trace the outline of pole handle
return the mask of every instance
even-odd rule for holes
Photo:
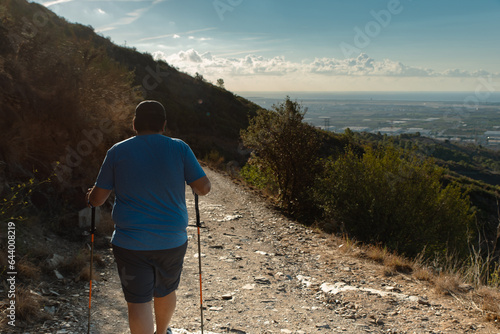
[[[95,223],[96,209],[97,208],[93,207],[91,209],[91,220],[90,233],[93,234],[94,234],[96,230]]]
[[[196,221],[196,225],[197,227],[201,227],[200,216],[198,201],[198,194],[195,193],[195,203]]]

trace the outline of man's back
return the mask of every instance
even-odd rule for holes
[[[105,189],[115,189],[116,198],[113,213],[116,229],[113,239],[113,244],[130,249],[145,250],[172,248],[182,245],[187,239],[185,228],[188,222],[187,211],[185,201],[185,183],[190,183],[205,175],[188,145],[180,140],[167,137],[157,134],[137,136],[116,144],[109,150],[100,172],[96,185]]]

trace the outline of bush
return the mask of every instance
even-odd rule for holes
[[[337,160],[329,159],[325,160],[325,173],[316,189],[316,197],[323,207],[326,216],[342,226],[346,232],[363,242],[382,243],[391,249],[410,256],[415,256],[425,249],[426,255],[444,255],[450,252],[465,257],[467,250],[469,231],[473,218],[468,197],[463,194],[454,183],[443,188],[440,181],[444,170],[435,166],[431,160],[420,160],[414,156],[391,149],[376,151],[369,149],[361,157],[350,150]]]
[[[264,178],[277,185],[279,205],[291,214],[300,215],[310,209],[310,194],[317,169],[317,154],[320,148],[320,133],[312,126],[303,122],[306,111],[296,102],[291,101],[288,96],[284,102],[273,106],[273,110],[260,110],[255,117],[251,119],[249,127],[241,133],[244,145],[253,149],[252,158],[249,163],[259,168]]]
[[[262,170],[254,163],[248,163],[240,169],[240,174],[244,179],[248,183],[254,186],[259,189],[264,190],[264,189],[271,193],[276,193],[276,185],[270,180],[268,176],[272,174],[268,171]]]

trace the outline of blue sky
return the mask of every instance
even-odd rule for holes
[[[473,91],[484,88],[484,82],[488,82],[488,90],[500,91],[500,0],[465,1],[461,0],[319,0],[313,1],[281,0],[35,0],[69,21],[91,26],[102,35],[108,37],[117,44],[130,46],[149,53],[190,74],[199,73],[212,82],[223,77],[227,89],[234,91],[420,91]]]

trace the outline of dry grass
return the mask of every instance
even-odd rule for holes
[[[462,283],[461,279],[458,274],[443,274],[443,273],[434,278],[433,283],[434,281],[435,290],[438,294],[447,295],[458,295],[461,291],[460,286]]]
[[[391,276],[398,272],[405,273],[411,273],[413,270],[413,264],[405,258],[394,253],[389,252],[386,248],[370,245],[364,253],[367,258],[379,263],[384,264],[385,267],[384,272],[384,276]]]
[[[25,279],[36,280],[40,278],[41,270],[39,266],[37,266],[31,262],[25,257],[24,257],[17,263],[16,268],[18,273],[21,278]]]
[[[16,290],[16,319],[32,323],[36,321],[41,318],[43,314],[41,310],[41,305],[43,298],[33,293],[28,289],[23,287],[24,286],[19,286]]]
[[[496,315],[497,318],[500,317],[500,290],[483,286],[478,289],[476,293],[481,299],[481,308],[486,312],[493,315]]]
[[[80,275],[83,269],[87,267],[89,262],[90,254],[88,251],[84,250],[79,252],[62,263],[60,269],[65,273],[71,275]]]
[[[65,274],[73,276],[76,281],[88,281],[90,277],[89,273],[90,269],[90,252],[87,250],[82,250],[67,260],[61,265],[61,269]],[[95,271],[96,266],[104,266],[105,262],[102,256],[94,253],[93,259],[93,263],[92,278],[94,281],[97,277]]]
[[[434,276],[431,270],[425,267],[416,267],[416,268],[413,272],[413,277],[421,281],[430,281],[432,280]]]
[[[359,255],[360,251],[358,244],[359,243],[352,239],[351,240],[348,236],[343,236],[341,239],[339,247],[338,245],[338,250],[345,254],[358,255]]]
[[[389,268],[397,272],[409,274],[410,273],[412,273],[413,269],[412,263],[405,258],[404,257],[393,254],[387,254],[384,258],[384,265]]]
[[[90,279],[90,265],[88,265],[81,270],[77,278],[76,277],[76,281],[89,281]],[[92,274],[92,280],[96,280],[97,278],[95,267],[93,267]]]
[[[368,258],[376,262],[380,263],[384,263],[385,259],[388,255],[389,254],[386,248],[384,248],[377,246],[370,245],[364,254]]]

